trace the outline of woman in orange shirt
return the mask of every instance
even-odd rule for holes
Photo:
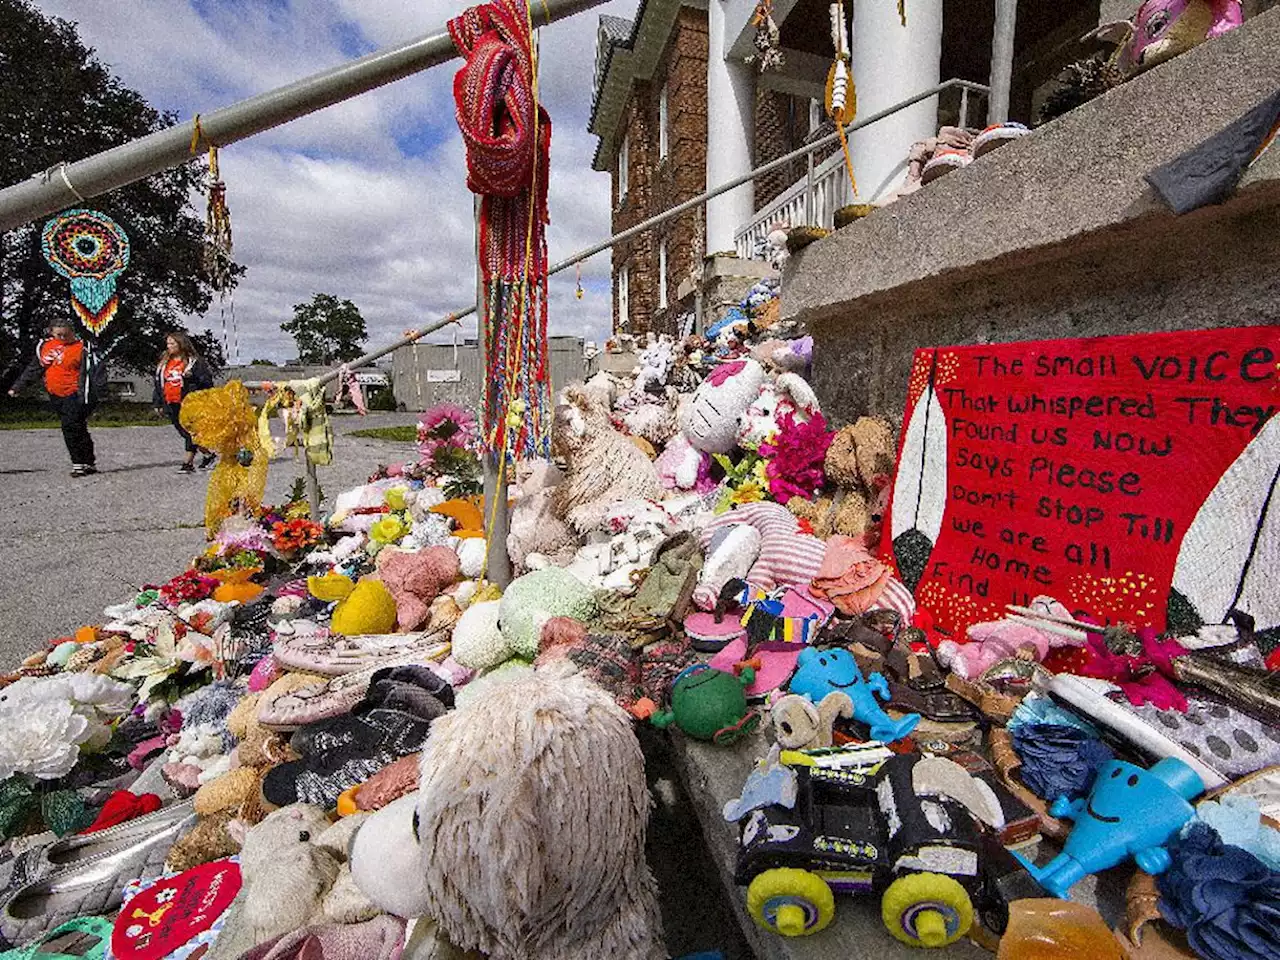
[[[189,474],[195,471],[195,454],[201,452],[200,468],[206,468],[214,462],[217,454],[196,445],[189,433],[182,426],[180,420],[182,401],[190,392],[211,388],[214,384],[212,373],[195,348],[188,335],[182,332],[173,332],[166,337],[166,351],[158,360],[154,381],[153,402],[157,409],[164,410],[183,439],[186,453],[185,460],[179,469],[180,473]]]
[[[97,473],[94,444],[86,423],[96,404],[98,387],[94,377],[85,377],[85,344],[78,338],[71,324],[58,322],[50,327],[48,337],[37,344],[35,357],[8,391],[10,396],[16,396],[29,384],[42,374],[49,403],[58,415],[65,443],[72,462],[71,477],[83,477]]]

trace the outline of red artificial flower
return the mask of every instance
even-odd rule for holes
[[[195,570],[187,570],[159,588],[159,594],[166,604],[174,606],[184,603],[200,601],[210,596],[218,584],[217,580],[203,576]]]
[[[275,523],[272,528],[273,543],[276,549],[282,553],[289,554],[318,542],[325,532],[323,526],[310,520],[298,518]]]

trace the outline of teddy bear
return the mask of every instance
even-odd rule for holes
[[[533,671],[496,686],[436,722],[422,752],[419,790],[368,816],[351,843],[351,868],[356,884],[377,905],[393,915],[430,919],[457,948],[481,951],[492,960],[523,960],[527,958],[659,960],[666,957],[654,881],[644,854],[649,804],[643,758],[627,714],[603,691],[583,677],[554,678]]]
[[[316,923],[360,923],[381,913],[352,881],[346,853],[351,838],[367,815],[359,814],[342,819],[331,826],[322,808],[294,803],[275,811],[244,833],[240,854],[241,888],[228,911],[224,927],[209,952],[207,960],[234,960],[251,948],[273,938]]]
[[[824,458],[823,466],[829,489],[813,500],[794,496],[786,505],[795,516],[808,522],[815,535],[824,540],[836,534],[854,537],[865,536],[868,543],[877,540],[891,487],[895,457],[893,430],[883,418],[861,417],[853,424],[844,427],[837,432]]]
[[[258,823],[266,814],[261,788],[263,777],[272,766],[295,758],[285,735],[272,731],[261,725],[257,716],[265,694],[253,693],[242,698],[226,718],[226,730],[238,741],[230,756],[230,770],[202,784],[194,796],[194,808],[197,815],[206,816],[228,810],[232,810],[237,818],[249,825]]]
[[[593,401],[580,387],[570,386],[564,390],[563,403],[557,406],[552,433],[552,453],[565,459],[566,468],[564,480],[553,488],[553,512],[579,534],[598,528],[603,522],[610,506],[620,500],[643,499],[661,500],[665,492],[659,481],[655,466],[638,447],[612,427],[607,408]]]
[[[396,606],[396,623],[401,633],[417,630],[427,621],[431,605],[442,592],[458,580],[460,573],[459,554],[447,546],[431,546],[417,552],[387,551],[380,553],[376,563],[381,581],[391,595]]]
[[[551,564],[558,565],[570,559],[578,545],[578,537],[564,520],[557,516],[555,510],[554,490],[563,480],[563,473],[550,461],[540,461],[528,466],[522,463],[517,466],[516,502],[509,515],[508,554],[517,573],[526,571],[526,559],[535,554],[542,556]]]

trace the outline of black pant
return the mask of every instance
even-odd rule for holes
[[[85,403],[79,393],[65,397],[49,396],[50,404],[59,417],[64,440],[73,465],[94,466],[96,462],[94,444],[87,426],[87,422],[93,410],[93,405]]]
[[[182,427],[180,420],[181,402],[168,402],[165,406],[170,420],[184,441],[185,451],[189,454],[193,454],[199,450],[208,453],[195,443],[189,432]]]

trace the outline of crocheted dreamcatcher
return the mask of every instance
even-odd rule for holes
[[[487,361],[483,432],[488,448],[518,458],[546,456],[549,450],[549,368],[547,348],[547,189],[552,121],[537,101],[536,60],[527,8],[517,0],[495,0],[469,9],[448,24],[449,33],[466,63],[453,80],[457,119],[466,146],[469,190],[481,196],[479,238],[484,300],[483,323]]]
[[[225,518],[240,511],[257,509],[261,504],[267,480],[269,456],[259,440],[257,413],[250,401],[248,390],[238,381],[231,381],[223,386],[191,393],[183,402],[180,414],[181,423],[198,445],[218,453],[219,460],[210,478],[205,510],[206,531],[210,537],[214,536]]]
[[[124,230],[108,216],[96,211],[78,209],[65,212],[47,223],[42,234],[42,253],[56,273],[70,280],[72,305],[82,324],[94,337],[103,332],[117,312],[116,280],[129,263],[130,245]]]

